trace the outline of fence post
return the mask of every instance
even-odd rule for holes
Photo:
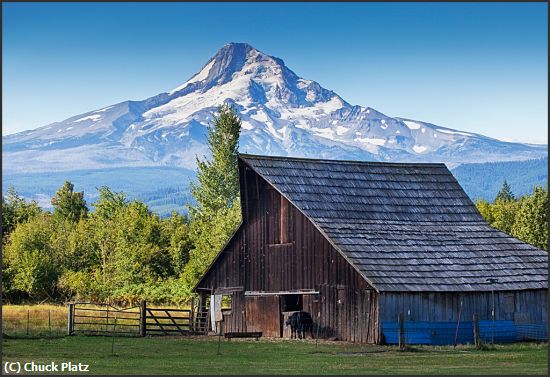
[[[479,319],[477,314],[474,314],[473,317],[473,322],[474,340],[475,346],[478,347],[481,345],[481,342],[479,330]]]
[[[116,354],[114,352],[115,344],[116,330],[118,314],[119,313],[115,312],[115,317],[112,336],[112,355]]]
[[[51,319],[51,312],[52,311],[48,310],[48,321],[49,335],[51,339],[52,336]]]
[[[223,325],[223,320],[218,322],[219,326],[218,331],[219,331],[218,338],[218,342],[217,355],[221,355],[220,349],[221,343],[221,337],[223,329],[222,327]]]
[[[106,310],[106,320],[105,331],[108,332],[109,330],[109,304],[105,304]]]
[[[146,319],[147,315],[146,308],[146,302],[144,299],[141,303],[140,318],[140,336],[145,337],[147,332],[146,325]]]
[[[194,320],[195,322],[194,315],[195,310],[194,307],[194,299],[192,296],[191,301],[191,308],[189,322],[189,329],[192,334],[194,331]]]
[[[398,336],[399,350],[403,350],[405,345],[404,330],[404,316],[402,312],[398,314]]]
[[[74,304],[70,303],[68,305],[68,334],[69,336],[73,335],[74,328],[73,327],[73,323],[74,319],[73,314],[74,309],[73,311]]]

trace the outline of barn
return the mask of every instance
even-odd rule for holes
[[[307,311],[313,318],[319,337],[366,343],[393,343],[399,315],[411,331],[411,342],[416,337],[418,343],[448,343],[456,327],[463,342],[469,341],[474,314],[482,325],[490,320],[493,328],[506,328],[510,337],[518,339],[523,331],[541,330],[547,335],[548,252],[533,247],[490,227],[444,164],[361,162],[246,155],[242,154],[238,157],[242,223],[193,289],[199,294],[201,311],[218,310],[212,303],[224,298],[227,308],[221,310],[222,332],[242,332],[261,331],[263,336],[276,337],[288,336],[284,320],[295,311]]]

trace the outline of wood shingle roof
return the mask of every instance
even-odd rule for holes
[[[380,291],[486,291],[492,289],[485,279],[496,278],[494,290],[512,290],[548,288],[548,254],[491,227],[485,222],[470,199],[444,164],[392,163],[319,160],[279,157],[240,155],[240,159],[263,178],[305,214],[367,281]]]

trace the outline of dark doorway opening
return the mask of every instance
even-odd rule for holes
[[[303,308],[303,300],[302,295],[296,294],[290,294],[288,295],[283,295],[282,298],[282,312],[301,311]]]

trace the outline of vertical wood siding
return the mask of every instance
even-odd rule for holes
[[[478,315],[480,320],[487,320],[492,318],[492,297],[491,292],[436,293],[418,292],[385,292],[380,294],[381,321],[397,321],[397,316],[401,312],[405,315],[405,319],[413,321],[457,321],[461,302],[463,303],[461,317],[463,321],[471,321],[474,314]],[[547,306],[548,298],[546,288],[539,290],[499,291],[494,291],[495,311],[495,320],[512,320],[518,323],[548,322]]]
[[[314,226],[306,217],[260,177],[250,170],[245,171],[241,165],[241,194],[243,198],[243,224],[223,251],[200,284],[199,288],[215,289],[223,287],[242,287],[246,291],[284,291],[310,289],[319,291],[321,295],[303,295],[303,310],[308,311],[319,326],[319,336],[344,340],[375,343],[378,339],[378,297],[376,293]],[[279,296],[245,297],[243,292],[234,292],[231,314],[224,317],[226,331],[264,331],[264,336],[279,336]]]

